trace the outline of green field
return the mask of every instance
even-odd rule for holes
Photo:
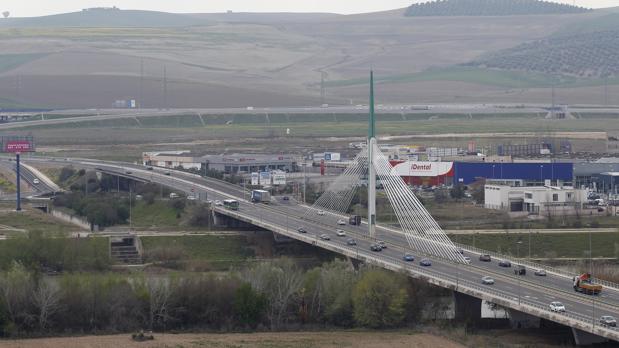
[[[266,124],[262,121],[231,124],[210,124],[194,126],[197,117],[193,116],[172,117],[168,120],[151,120],[142,117],[139,125],[135,119],[83,122],[60,125],[25,127],[23,131],[36,131],[39,144],[53,145],[58,144],[110,144],[110,136],[117,142],[128,144],[150,143],[154,140],[169,142],[183,140],[188,141],[238,138],[242,137],[257,138],[287,137],[285,132],[290,129],[290,138],[299,137],[362,136],[367,132],[366,115],[356,115],[357,120],[344,119],[329,114],[330,121],[323,118],[312,118],[309,114],[303,122],[287,122]],[[382,135],[399,135],[461,133],[485,133],[559,131],[619,131],[619,122],[608,122],[614,117],[606,115],[580,115],[583,119],[555,120],[548,120],[539,115],[526,115],[518,117],[511,115],[448,115],[434,114],[412,115],[399,115],[379,114],[377,124],[377,132]],[[79,128],[79,132],[72,131]]]
[[[35,54],[0,54],[0,73],[6,71],[13,69],[19,66],[29,62],[40,58],[46,56],[46,54],[39,53]]]
[[[377,83],[408,83],[430,81],[455,81],[487,85],[508,88],[551,88],[553,85],[558,88],[579,87],[602,86],[606,83],[610,85],[619,85],[619,78],[610,78],[607,82],[603,79],[599,79],[593,78],[589,79],[560,75],[530,72],[486,69],[467,67],[453,67],[439,70],[428,70],[418,73],[387,76],[381,77],[377,79]],[[327,85],[333,87],[341,87],[363,85],[367,85],[367,79],[350,79],[348,80],[337,80],[327,82]]]
[[[254,256],[254,251],[251,249],[245,236],[235,235],[218,236],[216,235],[186,235],[184,236],[168,236],[146,237],[141,238],[147,261],[163,262],[165,264],[177,266],[178,264],[182,264],[190,268],[195,267],[201,270],[221,270],[244,264],[248,259]]]
[[[74,225],[63,222],[54,218],[50,215],[44,213],[38,210],[32,210],[28,209],[21,212],[8,211],[8,209],[14,209],[14,205],[6,205],[2,204],[1,209],[7,209],[7,211],[0,212],[0,225],[5,225],[16,229],[20,229],[29,232],[39,232],[48,234],[49,233],[57,235],[75,231],[81,231],[82,229]]]
[[[518,256],[518,241],[523,241],[519,248],[520,258],[528,257],[529,241],[530,236],[531,258],[587,258],[589,247],[589,233],[546,234],[542,233],[503,233],[501,234],[449,235],[453,241],[512,256]],[[591,239],[593,257],[614,258],[619,258],[619,231],[614,233],[591,233]]]
[[[132,223],[134,228],[141,229],[177,229],[182,218],[177,218],[177,212],[168,205],[167,201],[156,200],[153,204],[147,204],[142,201],[138,201],[132,208]]]

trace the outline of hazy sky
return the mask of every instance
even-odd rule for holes
[[[228,10],[236,11],[259,12],[330,12],[346,14],[368,12],[401,8],[409,5],[414,2],[424,2],[419,0],[304,0],[115,0],[0,0],[0,12],[7,10],[11,12],[11,17],[35,16],[76,11],[86,7],[116,6],[122,9],[137,9],[173,12],[222,12]],[[576,0],[576,5],[595,8],[619,6],[619,0]],[[575,0],[551,0],[556,2],[571,3]]]

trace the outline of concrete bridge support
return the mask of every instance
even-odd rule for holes
[[[481,310],[482,300],[478,298],[455,291],[454,290],[453,294],[455,302],[455,319],[458,321],[473,322],[477,322],[481,321]]]
[[[540,328],[541,318],[518,311],[517,310],[509,309],[509,318],[510,324],[512,328]]]
[[[584,346],[601,343],[609,342],[609,340],[603,337],[587,332],[575,328],[571,328],[574,338],[575,344],[580,346]]]

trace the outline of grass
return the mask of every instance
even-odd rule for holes
[[[588,258],[589,233],[564,233],[558,234],[530,233],[531,258]],[[504,233],[499,234],[454,235],[449,235],[453,241],[508,255],[517,256],[518,252],[517,242],[522,241],[519,250],[520,257],[528,257],[529,233]],[[591,238],[593,257],[619,258],[619,231],[613,233],[592,233]]]
[[[528,72],[487,69],[468,67],[452,67],[447,69],[435,70],[428,70],[417,73],[386,76],[377,79],[378,83],[384,82],[391,83],[408,83],[432,81],[455,81],[487,85],[508,88],[548,88],[554,86],[560,88],[594,86],[601,86],[606,83],[604,79],[587,79],[568,76]],[[367,84],[367,79],[350,79],[348,80],[337,80],[326,83],[329,87],[343,87],[361,85]],[[608,79],[608,85],[615,85],[619,84],[619,78]]]
[[[2,208],[7,210],[3,212],[0,212],[0,225],[6,225],[18,229],[22,229],[31,232],[39,232],[55,234],[66,234],[67,232],[80,231],[83,230],[78,227],[58,220],[49,215],[37,210],[26,209],[21,212],[8,211],[10,209],[14,209],[14,206],[3,205]]]
[[[196,266],[202,269],[228,269],[229,267],[243,264],[247,259],[254,256],[254,252],[249,246],[245,236],[235,235],[218,236],[216,235],[205,235],[195,236],[187,235],[185,236],[167,236],[145,237],[141,238],[145,254],[150,259],[156,261],[181,261],[186,263],[190,266]]]
[[[3,72],[8,71],[29,62],[43,57],[47,55],[43,53],[36,53],[34,54],[0,54],[0,73]]]
[[[170,125],[152,125],[148,127],[140,127],[133,119],[123,120],[75,123],[64,125],[57,125],[26,127],[22,130],[36,130],[38,135],[38,143],[47,145],[66,144],[110,144],[110,131],[117,143],[124,144],[152,143],[155,139],[153,133],[157,134],[157,141],[162,142],[194,141],[201,139],[206,140],[240,138],[286,137],[286,129],[290,129],[290,137],[363,136],[367,131],[367,125],[364,121],[326,122],[292,122],[267,125],[263,123],[223,125],[211,124],[206,126],[177,128]],[[563,120],[559,121],[528,117],[509,118],[503,117],[477,117],[469,118],[450,115],[447,123],[446,119],[433,119],[401,120],[388,120],[380,114],[377,126],[377,133],[385,135],[442,134],[483,133],[526,132],[540,133],[540,131],[553,132],[568,131],[619,131],[619,122],[608,122],[608,117]]]
[[[150,205],[143,201],[138,201],[132,208],[132,220],[133,227],[142,229],[155,228],[159,229],[164,228],[178,228],[181,219],[177,217],[177,212],[173,208],[169,207],[167,201],[162,201],[156,200],[154,203]]]

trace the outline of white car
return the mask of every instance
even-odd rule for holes
[[[340,225],[346,225],[346,221],[341,219],[339,220],[338,220],[337,224]]]
[[[215,202],[214,202],[216,206],[221,206],[224,204],[219,200],[215,200]]]
[[[467,256],[464,256],[463,258],[466,263],[471,263],[471,258]]]
[[[488,276],[485,276],[481,278],[482,284],[487,285],[492,285],[496,282],[495,281],[492,277]]]
[[[565,307],[562,303],[557,301],[554,301],[550,303],[550,310],[554,312],[564,312],[566,311]]]
[[[344,231],[340,229],[339,228],[336,232],[336,235],[339,237],[345,237],[346,235],[345,231]]]
[[[33,181],[33,184],[39,184],[40,183],[39,179],[35,178]]]
[[[326,213],[322,210],[320,210],[316,213],[320,216],[324,216],[325,214]]]

